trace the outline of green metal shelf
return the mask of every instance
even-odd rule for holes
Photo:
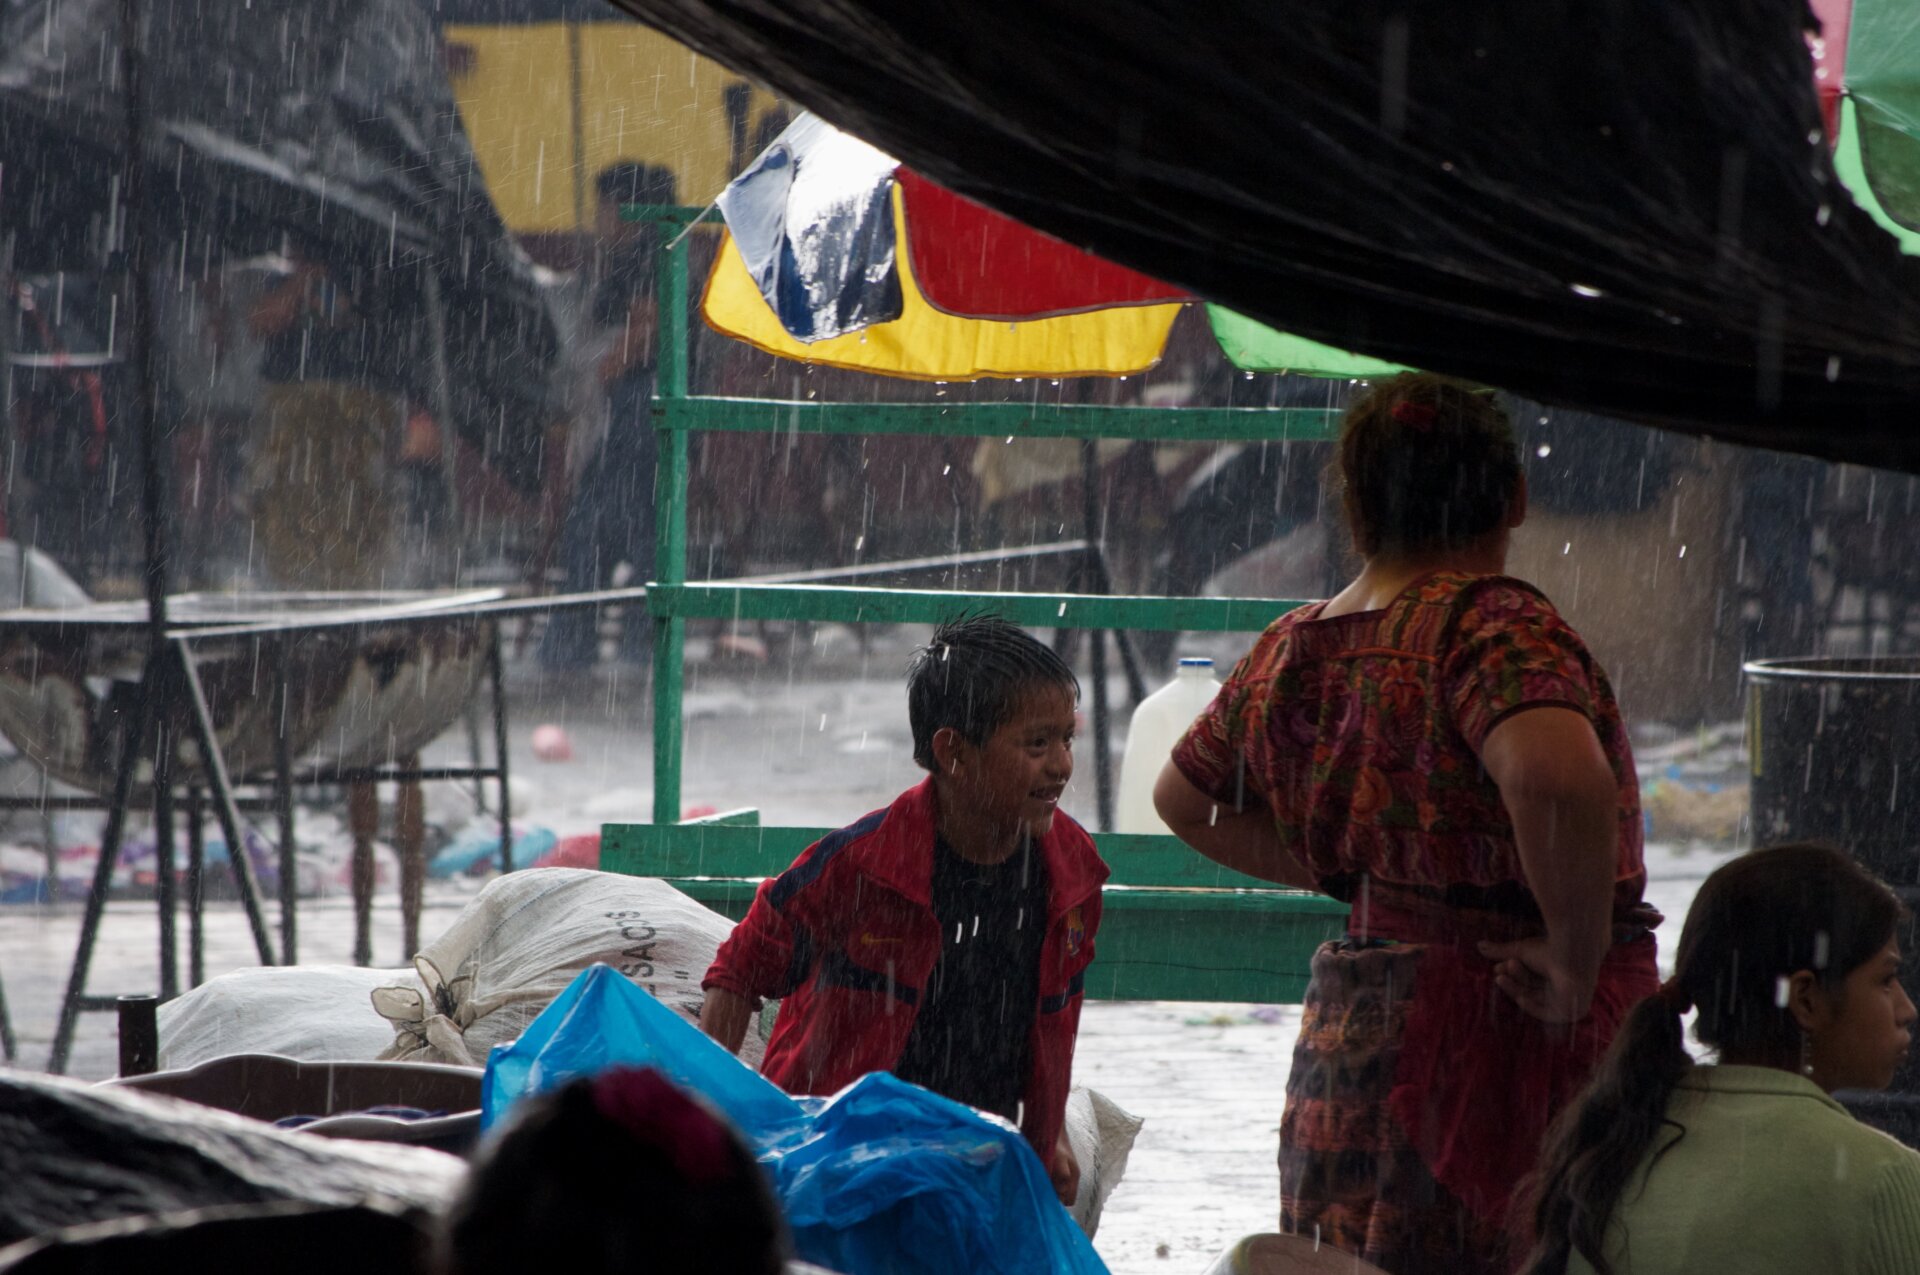
[[[1170,409],[1034,403],[849,404],[690,396],[688,389],[688,261],[678,238],[665,246],[657,279],[658,357],[652,423],[661,435],[655,574],[645,598],[654,628],[654,810],[651,824],[607,824],[603,831],[601,866],[607,870],[665,878],[699,901],[737,919],[750,904],[757,880],[776,874],[827,829],[761,826],[752,810],[681,824],[685,623],[688,618],[810,620],[867,623],[937,622],[967,608],[987,605],[1026,627],[1257,632],[1296,601],[1017,593],[988,594],[801,584],[686,581],[686,524],[691,430],[836,435],[882,434],[1256,442],[1333,438],[1338,416],[1323,409]],[[1342,930],[1347,908],[1322,896],[1281,889],[1212,864],[1171,838],[1098,834],[1095,842],[1114,871],[1086,992],[1094,997],[1276,1002],[1300,1000],[1314,947]],[[629,205],[622,217],[676,228],[702,220],[707,210]]]
[[[678,878],[762,878],[783,872],[800,852],[834,829],[796,826],[760,826],[756,823],[703,821],[676,825],[607,824],[603,831],[600,866],[605,870]],[[1345,916],[1346,906],[1318,894],[1281,888],[1211,862],[1169,835],[1096,833],[1093,838],[1104,860],[1114,869],[1115,884],[1127,889],[1245,891],[1286,899],[1306,910]],[[742,811],[728,817],[739,821],[757,817],[756,812]]]
[[[1012,622],[1025,626],[1178,631],[1259,632],[1279,614],[1301,604],[1291,600],[1210,598],[1174,598],[1097,594],[1044,594],[1013,592],[967,594],[950,591],[793,584],[688,583],[650,586],[647,601],[652,615],[684,618],[803,620],[850,623],[937,623],[966,606],[987,606]]]
[[[1338,414],[1328,409],[1228,408],[1158,408],[1064,404],[951,403],[859,404],[697,396],[656,402],[651,412],[656,429],[711,431],[855,435],[878,434],[993,437],[1107,438],[1154,441],[1168,438],[1170,423],[1177,417],[1180,441],[1276,442],[1331,439],[1337,435]]]
[[[1169,999],[1272,1003],[1297,1002],[1303,994],[1314,948],[1343,931],[1347,907],[1324,896],[1280,888],[1211,863],[1169,836],[1095,834],[1096,845],[1119,881],[1106,887],[1095,963],[1088,970],[1087,994],[1099,999]],[[606,870],[665,878],[685,893],[736,921],[745,915],[760,880],[783,871],[802,850],[832,830],[824,828],[755,826],[756,811],[737,811],[713,820],[674,826],[617,824],[604,828],[600,866]]]
[[[1344,931],[1346,909],[1316,896],[1291,896],[1283,900],[1219,890],[1109,889],[1105,892],[1095,958],[1086,973],[1085,994],[1092,999],[1210,1001],[1268,1004],[1299,1003],[1303,997],[1315,948]],[[745,916],[757,884],[746,879],[668,878],[675,888],[734,921]]]

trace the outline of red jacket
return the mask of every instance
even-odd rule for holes
[[[942,930],[930,904],[936,805],[930,779],[898,797],[891,805],[825,837],[804,851],[786,872],[761,884],[749,912],[721,947],[702,984],[752,999],[779,998],[782,1005],[761,1071],[789,1093],[828,1095],[870,1072],[889,1070],[898,1062],[913,1028],[921,994],[942,951]],[[1043,940],[1021,1132],[1045,1157],[1061,1133],[1086,968],[1092,959],[1107,868],[1084,829],[1061,812],[1039,844],[1049,878],[1048,928]]]

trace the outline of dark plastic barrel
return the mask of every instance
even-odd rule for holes
[[[1756,846],[1787,840],[1821,839],[1846,848],[1896,888],[1920,888],[1920,657],[1766,659],[1747,663],[1752,840]]]
[[[1747,663],[1751,840],[1756,847],[1791,840],[1823,840],[1849,851],[1895,888],[1910,912],[1920,917],[1920,656],[1767,659]],[[1859,1118],[1920,1148],[1920,1055],[1911,1054],[1885,1095],[1849,1094],[1841,1097]],[[1920,946],[1911,921],[1899,936],[1904,957],[1903,978],[1910,994],[1920,1000]]]

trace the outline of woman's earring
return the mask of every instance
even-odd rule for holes
[[[1811,1038],[1810,1033],[1803,1031],[1802,1035],[1800,1055],[1800,1071],[1802,1075],[1811,1077],[1814,1070],[1812,1058]]]

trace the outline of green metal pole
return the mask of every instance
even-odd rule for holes
[[[655,613],[653,651],[654,823],[677,824],[681,814],[685,619]],[[654,582],[673,586],[686,580],[686,524],[689,472],[688,434],[683,427],[669,427],[659,434],[663,450],[655,475],[656,545]],[[657,342],[656,397],[666,403],[688,397],[688,250],[683,238],[665,250],[657,280]],[[670,241],[699,211],[660,208],[646,210],[650,219]]]

